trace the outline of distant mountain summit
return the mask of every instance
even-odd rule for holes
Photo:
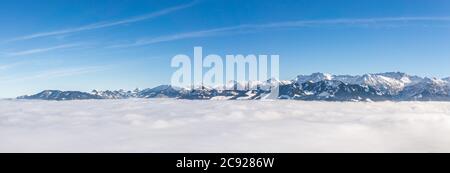
[[[302,100],[346,101],[384,101],[388,100],[393,101],[450,101],[450,78],[439,79],[435,78],[425,78],[414,76],[399,72],[390,72],[386,73],[382,73],[358,75],[335,75],[324,73],[314,73],[310,75],[298,75],[294,80],[282,81],[275,79],[264,81],[253,81],[242,83],[234,81],[230,84],[232,89],[219,89],[211,87],[200,86],[193,89],[180,88],[169,85],[161,85],[154,88],[150,88],[142,90],[137,89],[132,91],[119,90],[113,91],[100,91],[94,90],[90,93],[74,91],[47,90],[31,96],[21,96],[17,99],[65,100],[100,99],[152,98],[172,98],[198,100],[249,100],[266,98]],[[273,88],[278,85],[278,92],[275,94],[266,88]],[[236,90],[237,85],[248,89],[242,90]],[[261,87],[253,87],[257,85]]]
[[[419,82],[408,86],[403,89],[398,96],[400,100],[401,99],[411,100],[424,101],[450,101],[450,86],[448,81],[440,79],[433,78],[426,78]]]
[[[90,94],[101,97],[101,98],[108,99],[121,99],[137,97],[137,96],[140,91],[137,89],[136,89],[132,91],[119,90],[113,91],[108,90],[104,91],[93,90]]]
[[[385,93],[394,95],[401,91],[406,86],[410,84],[414,84],[419,82],[424,79],[417,76],[411,76],[407,74],[399,72],[387,72],[389,73],[365,74],[361,76],[357,75],[356,76],[346,75],[335,75],[320,73],[314,73],[311,75],[301,75],[297,77],[296,82],[300,84],[306,82],[310,81],[312,82],[316,82],[324,80],[335,80],[343,82],[349,84],[361,85],[365,85],[370,86]]]
[[[93,99],[102,99],[104,98],[100,96],[78,91],[68,91],[50,90],[45,90],[41,92],[34,95],[28,96],[21,96],[17,98],[20,99],[30,99],[49,100],[74,100]]]
[[[345,83],[341,81],[335,80],[323,80],[316,82],[310,81],[299,84],[295,83],[291,85],[283,85],[282,88],[288,88],[284,89],[280,92],[280,98],[294,99],[299,100],[315,100],[338,101],[368,101],[372,100],[377,101],[386,100],[390,99],[391,95],[384,94],[380,91],[370,86]]]
[[[154,88],[151,88],[143,90],[137,93],[137,97],[140,98],[175,98],[180,96],[180,88],[173,87],[170,85],[161,85]]]

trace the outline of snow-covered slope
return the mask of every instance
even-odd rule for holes
[[[375,88],[386,93],[393,95],[397,94],[407,86],[412,85],[410,84],[415,84],[423,80],[422,78],[414,76],[411,76],[404,73],[394,72],[389,72],[391,73],[368,74],[362,76],[355,84],[363,84],[374,87]]]
[[[365,85],[373,87],[388,94],[396,94],[400,91],[406,86],[420,82],[420,81],[424,79],[416,76],[411,76],[404,73],[398,72],[386,72],[388,73],[366,74],[361,76],[357,75],[356,76],[346,75],[335,75],[320,73],[314,73],[310,75],[301,75],[296,77],[295,81],[299,84],[310,81],[315,82],[326,80],[335,80],[350,84]]]
[[[112,91],[108,90],[102,91],[95,90],[91,91],[91,94],[99,96],[106,99],[121,99],[137,97],[139,92],[140,92],[139,89],[136,89],[132,91],[126,91],[122,89],[120,90]]]
[[[307,82],[317,82],[325,80],[332,80],[336,78],[336,77],[337,76],[326,73],[314,73],[310,75],[298,75],[294,81],[299,84],[301,84]]]
[[[17,97],[19,98],[17,99],[30,99],[49,100],[75,100],[94,99],[104,99],[100,96],[91,94],[83,92],[77,91],[68,91],[50,90],[46,90],[36,94],[28,96],[29,95]]]
[[[180,89],[178,88],[173,87],[170,85],[161,85],[154,88],[145,89],[137,93],[137,97],[142,98],[166,98],[164,97],[170,98],[174,98],[179,96],[181,94],[179,93]]]
[[[438,101],[450,101],[450,86],[449,86],[447,81],[441,79],[433,78],[425,78],[424,80],[420,82],[413,85],[407,86],[404,90],[400,92],[399,97],[406,100],[431,101],[435,100]]]
[[[448,84],[446,85],[450,85],[450,77],[442,79],[444,81]]]

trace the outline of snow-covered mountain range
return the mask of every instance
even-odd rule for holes
[[[17,97],[20,99],[66,100],[91,99],[115,99],[138,98],[167,98],[213,100],[224,100],[255,99],[270,98],[304,100],[347,101],[383,101],[387,100],[398,101],[450,101],[450,78],[439,79],[435,78],[423,78],[418,76],[414,76],[399,72],[390,72],[386,73],[382,73],[358,75],[354,76],[350,75],[335,75],[323,73],[314,73],[310,75],[299,75],[295,79],[286,81],[281,81],[274,79],[263,81],[256,81],[243,83],[235,82],[231,83],[232,85],[249,86],[257,85],[269,87],[279,84],[277,88],[279,92],[274,93],[256,86],[255,89],[239,90],[233,89],[223,90],[201,86],[194,89],[189,89],[179,88],[168,85],[162,85],[157,87],[142,90],[136,89],[132,91],[119,90],[115,91],[100,91],[94,90],[90,93],[77,91],[46,90],[34,95]]]

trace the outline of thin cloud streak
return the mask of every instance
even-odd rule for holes
[[[47,52],[55,50],[71,48],[76,47],[81,45],[79,44],[63,44],[65,45],[60,45],[51,47],[43,48],[39,48],[27,50],[22,51],[12,52],[5,54],[8,56],[21,56],[35,54],[40,53]]]
[[[98,72],[107,70],[111,68],[111,66],[87,66],[85,67],[80,67],[64,68],[45,71],[39,73],[34,75],[19,77],[11,77],[7,79],[4,79],[0,80],[0,83],[4,83],[21,82],[39,79],[48,79],[64,77],[72,76],[90,73]]]
[[[227,27],[208,30],[199,31],[183,33],[165,36],[153,38],[151,39],[142,39],[130,44],[121,44],[109,46],[109,48],[115,48],[130,47],[139,46],[157,43],[164,42],[179,40],[183,39],[200,37],[215,36],[221,34],[225,34],[229,31],[233,31],[244,27],[242,26],[234,26],[232,27]]]
[[[70,68],[53,70],[44,72],[40,74],[33,76],[33,78],[43,78],[47,79],[54,78],[70,76],[83,74],[102,71],[109,69],[111,67],[105,66],[88,66],[86,67],[82,67]]]
[[[17,63],[12,63],[8,64],[0,65],[0,70],[6,70],[23,64],[26,62],[15,62]]]
[[[72,33],[90,30],[92,30],[110,27],[120,25],[138,22],[141,21],[146,20],[160,16],[164,15],[190,7],[194,5],[199,1],[195,0],[187,4],[180,5],[168,8],[155,12],[149,14],[122,20],[109,22],[101,22],[83,26],[75,28],[73,28],[62,30],[48,32],[38,33],[30,35],[19,37],[12,39],[6,41],[6,42],[10,42],[27,40],[36,38],[52,36]]]
[[[157,43],[173,41],[191,38],[195,38],[215,36],[219,35],[239,33],[244,32],[254,32],[258,30],[264,29],[279,28],[287,28],[291,27],[295,28],[311,26],[334,25],[356,25],[373,24],[395,22],[450,22],[450,17],[388,17],[386,18],[373,18],[351,19],[339,19],[317,20],[303,20],[295,21],[279,22],[260,24],[245,24],[241,25],[218,28],[206,30],[183,33],[158,37],[149,39],[142,39],[132,43],[126,44],[120,44],[109,46],[109,48],[118,48],[140,46],[153,44]]]

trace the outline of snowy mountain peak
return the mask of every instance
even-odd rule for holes
[[[296,83],[300,84],[306,82],[316,82],[324,80],[331,80],[335,77],[333,75],[326,73],[322,73],[316,72],[318,73],[313,73],[310,75],[298,75],[295,80]]]
[[[18,99],[30,99],[49,100],[73,100],[92,99],[101,99],[102,97],[88,93],[77,91],[69,91],[51,90],[45,90],[41,92],[34,95],[27,95],[18,97]]]
[[[158,98],[163,97],[185,99],[232,99],[259,99],[266,98],[267,94],[275,95],[270,91],[275,88],[279,89],[276,95],[282,99],[315,100],[340,101],[355,101],[371,100],[375,101],[388,100],[422,100],[427,101],[431,100],[446,101],[450,101],[450,78],[439,79],[437,78],[423,78],[399,72],[389,72],[385,73],[379,73],[359,75],[333,75],[325,73],[314,73],[310,75],[298,75],[294,80],[286,81],[281,81],[277,79],[270,79],[266,81],[252,81],[242,82],[230,81],[225,89],[221,88],[209,87],[200,85],[194,88],[185,89],[176,87],[169,85],[162,85],[152,88],[142,90],[136,89],[132,91],[118,90],[113,91],[107,90],[104,91],[94,90],[90,93],[75,91],[46,90],[34,95],[17,97],[21,99],[67,100],[84,99],[115,99],[138,98]]]
[[[434,78],[435,77],[431,78],[426,77],[423,81],[430,84],[439,85],[447,85],[448,83],[449,82],[444,79]]]
[[[406,77],[410,76],[409,75],[405,73],[401,72],[387,72],[383,73],[377,73],[373,75],[380,75],[396,79],[400,79]]]

